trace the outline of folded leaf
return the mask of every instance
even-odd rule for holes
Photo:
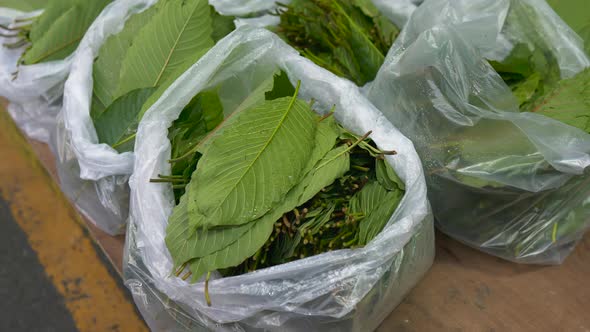
[[[191,280],[194,282],[200,279],[205,273],[216,270],[236,266],[243,262],[244,260],[253,255],[261,248],[271,235],[274,223],[279,216],[268,214],[260,220],[253,222],[253,227],[243,234],[234,242],[222,249],[204,257],[195,259],[189,262],[189,267],[192,274]]]
[[[405,190],[405,185],[393,169],[385,160],[381,159],[376,159],[376,176],[377,180],[385,189],[390,190]]]
[[[180,202],[174,209],[169,221],[167,228],[166,244],[173,258],[175,265],[175,269],[192,259],[204,257],[227,247],[239,239],[245,233],[255,226],[256,221],[234,227],[220,227],[209,230],[200,230],[190,235],[188,220],[187,205],[187,194],[181,197]]]

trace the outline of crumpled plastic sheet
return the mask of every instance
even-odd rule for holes
[[[543,0],[426,0],[414,13],[389,53],[375,80],[364,88],[364,93],[380,111],[414,143],[424,165],[429,195],[438,226],[442,231],[471,246],[508,260],[525,263],[554,264],[562,262],[590,226],[590,136],[583,131],[537,114],[519,111],[517,102],[511,91],[486,60],[505,57],[517,43],[525,43],[531,47],[543,45],[557,57],[563,78],[570,77],[590,65],[588,58],[584,53],[581,40],[552,10]],[[472,156],[461,152],[463,147],[471,147]],[[458,141],[465,145],[452,145]]]
[[[145,114],[140,124],[136,138],[134,171],[130,180],[131,192],[131,206],[124,267],[125,281],[146,321],[154,331],[196,331],[203,330],[226,331],[368,331],[375,329],[420,279],[432,264],[434,249],[433,221],[426,195],[426,186],[420,161],[411,142],[385,119],[352,82],[339,78],[300,56],[277,36],[267,30],[245,26],[228,35],[180,77]],[[262,82],[280,68],[286,72],[292,83],[301,80],[300,96],[307,100],[315,99],[317,107],[324,113],[336,104],[335,118],[344,126],[358,134],[372,130],[371,137],[381,149],[398,151],[398,155],[386,158],[406,184],[405,196],[384,230],[364,248],[330,252],[236,277],[220,278],[216,272],[209,283],[209,291],[213,305],[207,306],[204,294],[204,282],[191,284],[171,275],[173,264],[165,243],[167,220],[175,204],[171,185],[149,183],[150,179],[170,172],[170,143],[167,137],[168,128],[182,110],[197,93],[211,87],[219,87],[224,110],[232,110]]]
[[[133,163],[133,157],[131,153],[120,154],[106,144],[98,144],[98,138],[90,114],[90,109],[93,85],[92,72],[93,63],[101,46],[109,36],[121,31],[127,19],[134,14],[142,11],[154,4],[157,0],[118,0],[108,5],[92,24],[81,41],[78,48],[71,58],[71,69],[64,86],[63,107],[60,113],[55,142],[60,147],[56,149],[59,163],[63,168],[60,173],[66,178],[66,193],[70,190],[75,199],[81,206],[83,212],[100,228],[110,234],[124,234],[128,211],[129,188],[127,183]],[[81,186],[82,194],[75,190]]]

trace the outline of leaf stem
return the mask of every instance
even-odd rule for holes
[[[113,148],[116,148],[136,138],[136,133],[135,133],[118,142],[112,145]]]
[[[373,131],[369,131],[358,140],[345,150],[330,159],[317,167],[315,170],[316,171],[321,168],[332,162],[334,160],[338,158],[342,155],[349,152],[350,151],[355,147],[358,145],[367,138],[369,137],[372,132]]]
[[[204,288],[205,288],[204,292],[206,301],[208,306],[211,307],[212,305],[211,301],[208,286],[209,288],[209,283],[211,272],[209,271],[206,276]]]

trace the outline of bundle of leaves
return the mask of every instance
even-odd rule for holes
[[[157,4],[140,13],[129,18],[121,32],[108,38],[101,48],[93,69],[94,86],[91,109],[91,114],[100,143],[106,143],[120,152],[133,150],[135,134],[138,124],[144,113],[173,82],[208,51],[216,41],[222,38],[234,29],[233,18],[221,16],[208,4],[207,0],[160,0]]]
[[[374,79],[399,31],[397,27],[379,12],[370,0],[294,0],[289,5],[281,4],[277,13],[280,17],[280,23],[276,32],[306,57],[337,75],[349,79],[358,85],[362,85]]]
[[[442,172],[450,172],[453,178],[469,190],[469,198],[458,194],[467,203],[477,206],[482,215],[490,216],[496,223],[476,223],[463,216],[445,219],[445,227],[456,234],[460,234],[474,242],[485,243],[490,242],[507,244],[506,255],[519,258],[523,252],[542,252],[562,238],[570,238],[585,227],[588,213],[582,201],[584,186],[588,185],[587,176],[575,177],[561,187],[534,193],[503,183],[471,175],[469,172],[492,175],[518,182],[527,181],[534,176],[536,181],[552,181],[563,175],[546,161],[527,137],[514,124],[483,120],[473,127],[466,127],[448,138],[442,149],[446,154],[445,165],[453,165]],[[590,69],[586,69],[572,78],[562,79],[557,58],[545,39],[535,31],[536,16],[532,10],[523,4],[514,3],[520,7],[509,15],[516,15],[508,21],[523,25],[518,27],[531,39],[530,43],[517,44],[503,61],[489,61],[492,66],[512,90],[521,112],[534,112],[590,133]],[[550,228],[546,225],[548,218],[554,220]],[[441,175],[441,181],[445,181],[445,175]]]
[[[21,58],[20,63],[27,65],[64,59],[74,52],[85,33],[95,19],[112,0],[48,0],[42,5],[37,1],[29,1],[21,4],[16,8],[31,9],[44,8],[43,13],[39,16],[16,22],[17,28],[9,28],[2,25],[3,35],[18,38],[16,42],[4,46],[14,48],[27,47]]]
[[[173,183],[178,203],[169,219],[166,243],[172,257],[177,275],[194,282],[216,270],[227,276],[240,274],[333,250],[363,246],[376,236],[386,225],[404,195],[404,185],[384,159],[384,155],[396,153],[380,151],[368,138],[370,132],[360,138],[337,125],[332,116],[319,117],[312,109],[312,105],[298,98],[298,86],[294,91],[285,74],[278,74],[257,89],[227,118],[208,134],[208,129],[222,118],[223,109],[214,89],[197,95],[169,130],[173,158],[172,174],[152,181]]]

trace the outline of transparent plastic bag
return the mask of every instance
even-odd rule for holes
[[[544,47],[558,58],[562,78],[570,77],[590,64],[581,46],[581,41],[542,0],[499,1],[493,0],[428,0],[415,11],[388,55],[374,82],[365,87],[365,94],[388,119],[413,141],[424,165],[431,204],[439,227],[442,231],[471,246],[500,257],[517,262],[549,264],[562,262],[590,225],[590,135],[578,129],[537,114],[519,111],[518,104],[511,91],[482,55],[489,59],[505,57],[517,43],[525,43],[531,47]]]
[[[179,78],[145,114],[140,124],[136,138],[134,171],[130,180],[131,192],[131,206],[124,267],[125,281],[145,319],[153,330],[162,331],[214,330],[219,331],[286,331],[297,330],[318,331],[368,331],[376,328],[426,272],[432,263],[434,252],[432,217],[426,195],[426,187],[420,162],[411,142],[398,132],[361,94],[359,89],[349,81],[339,78],[302,57],[270,31],[247,26],[239,28],[222,40]],[[225,110],[232,110],[260,84],[279,68],[286,72],[292,83],[301,80],[300,97],[313,100],[324,113],[336,104],[335,118],[345,127],[357,133],[372,131],[371,137],[381,149],[395,149],[399,155],[386,157],[407,186],[405,196],[384,230],[364,248],[334,251],[243,275],[221,279],[215,272],[209,284],[212,307],[206,305],[203,282],[191,284],[171,275],[173,266],[165,241],[167,220],[175,204],[171,185],[150,183],[150,179],[170,172],[170,143],[167,137],[169,126],[197,93],[211,87],[217,87]]]
[[[122,30],[127,19],[153,5],[158,0],[117,0],[106,7],[88,30],[71,59],[71,69],[64,86],[63,107],[60,114],[55,141],[58,147],[56,152],[65,193],[82,206],[81,210],[100,228],[110,234],[124,234],[128,211],[129,190],[127,182],[132,169],[133,157],[131,153],[120,154],[106,144],[99,144],[90,113],[91,98],[93,86],[92,67],[101,45],[105,42],[108,37]]]

